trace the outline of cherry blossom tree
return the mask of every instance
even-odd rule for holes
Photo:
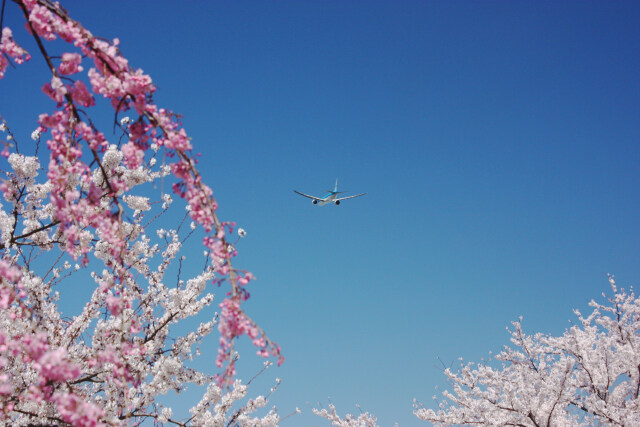
[[[640,426],[640,299],[632,293],[618,288],[611,276],[610,281],[614,295],[604,304],[592,301],[593,312],[585,318],[577,309],[578,322],[559,337],[537,333],[531,336],[523,332],[521,321],[513,322],[511,337],[512,347],[506,347],[489,362],[479,364],[467,363],[457,373],[447,369],[445,373],[454,389],[443,393],[445,400],[439,403],[437,412],[417,404],[414,413],[418,418],[438,425],[527,426],[583,426],[597,425]]]
[[[21,47],[20,38],[33,38],[45,63],[42,92],[51,99],[51,109],[33,117],[32,142],[20,142],[22,133],[0,116],[0,141],[6,166],[0,188],[0,423],[16,425],[43,424],[100,425],[134,424],[145,420],[180,425],[276,425],[280,416],[273,410],[261,417],[251,417],[255,410],[268,404],[266,396],[241,402],[248,390],[236,377],[236,341],[245,334],[255,345],[260,356],[283,362],[280,349],[242,309],[253,274],[232,266],[237,241],[246,234],[233,223],[219,221],[212,189],[203,182],[190,140],[177,115],[155,104],[153,80],[120,54],[118,39],[110,41],[94,36],[57,3],[46,0],[14,0],[5,6],[18,8],[25,20],[26,31],[3,27],[0,42],[0,79],[18,79],[21,65],[33,55]],[[187,419],[179,419],[157,398],[170,391],[180,391],[189,383],[208,386],[200,402],[195,402]],[[200,372],[188,364],[199,353],[198,345],[217,328],[220,346],[212,372]],[[60,309],[69,283],[80,283],[93,290],[80,312],[69,319]],[[189,274],[182,251],[186,244],[201,244],[203,256],[198,271]],[[113,115],[113,130],[108,134],[99,130],[91,116],[110,107]],[[169,331],[179,322],[195,317],[208,319],[189,332],[173,338]]]

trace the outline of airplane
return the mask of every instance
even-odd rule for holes
[[[322,206],[330,203],[334,203],[335,205],[339,205],[342,200],[350,199],[361,196],[367,193],[363,193],[347,197],[337,198],[338,194],[345,193],[338,191],[338,179],[336,179],[335,187],[333,191],[329,190],[327,194],[322,197],[316,197],[302,193],[296,190],[294,192],[302,196],[312,199],[312,203]]]

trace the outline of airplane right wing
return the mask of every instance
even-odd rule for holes
[[[362,193],[355,195],[346,197],[334,199],[334,201],[339,201],[344,200],[361,196],[365,195],[367,193]]]
[[[297,191],[298,190],[292,190],[296,193],[302,196],[312,199],[312,200],[321,201],[322,199],[320,198],[305,194]]]

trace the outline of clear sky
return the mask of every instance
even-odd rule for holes
[[[96,35],[120,39],[123,55],[152,76],[158,89],[156,102],[183,115],[185,127],[201,157],[201,170],[219,202],[221,220],[235,220],[249,234],[240,242],[237,265],[257,275],[247,310],[283,348],[285,365],[270,370],[252,386],[251,395],[263,394],[278,376],[284,381],[271,401],[283,416],[299,406],[304,412],[282,425],[327,425],[309,409],[333,401],[341,413],[358,411],[354,404],[377,415],[380,425],[423,426],[411,413],[413,397],[431,406],[436,387],[446,387],[440,361],[456,366],[458,357],[477,361],[509,342],[505,327],[522,314],[525,330],[560,334],[569,324],[573,308],[585,309],[588,301],[609,290],[606,274],[613,273],[623,287],[639,284],[640,91],[640,3],[636,1],[208,1],[157,1],[61,2],[71,13]],[[39,91],[30,93],[19,72],[9,70],[8,79],[0,82],[0,113],[26,136],[34,129],[37,114],[52,107]],[[368,195],[335,206],[317,207],[291,190],[320,195],[340,178],[340,189]],[[260,362],[248,349],[242,354],[240,373],[250,379]],[[47,71],[38,57],[28,67],[39,88]],[[8,1],[4,25],[17,26],[18,9]],[[217,340],[211,339],[201,359],[213,365]]]

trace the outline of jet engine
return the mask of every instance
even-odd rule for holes
[[[318,201],[315,199],[313,199],[312,202],[314,205],[317,204]]]
[[[336,206],[340,204],[340,200],[337,200],[334,202]]]

